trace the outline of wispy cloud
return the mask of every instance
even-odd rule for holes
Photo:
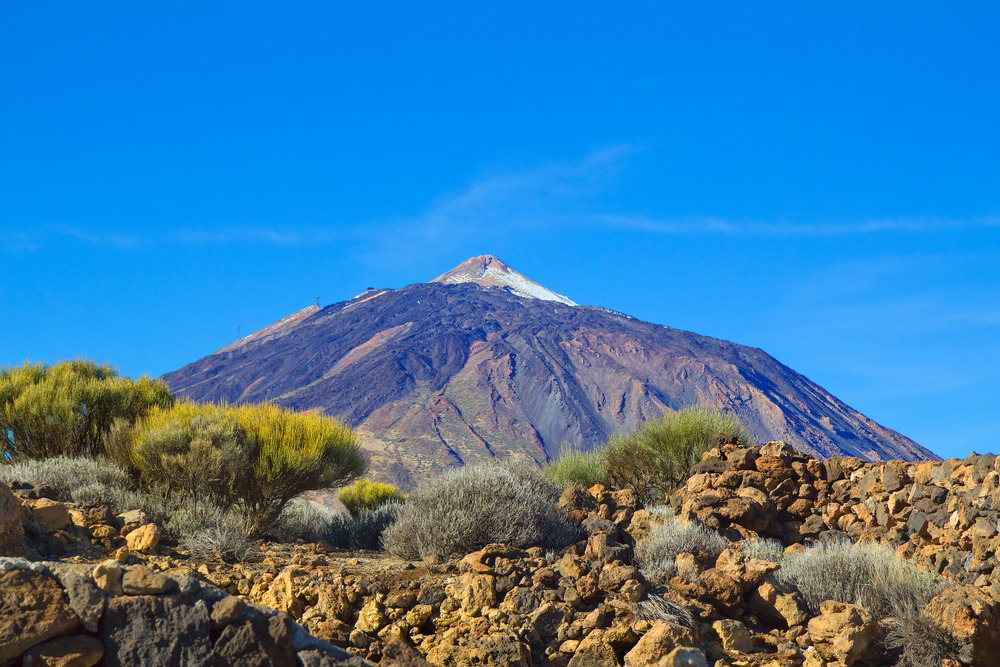
[[[78,226],[50,226],[37,231],[8,233],[2,242],[4,250],[18,252],[37,250],[55,237],[123,250],[140,250],[163,243],[194,245],[265,244],[277,246],[315,245],[348,240],[364,241],[372,253],[395,249],[412,254],[441,244],[450,246],[465,239],[581,228],[623,230],[665,235],[796,236],[841,236],[892,232],[917,233],[959,230],[974,227],[1000,227],[1000,215],[966,219],[939,217],[893,217],[831,221],[729,219],[714,215],[657,215],[616,209],[604,196],[616,186],[634,156],[643,149],[625,144],[594,151],[579,160],[552,162],[525,168],[503,170],[481,176],[460,190],[435,196],[422,214],[411,218],[307,226],[283,225],[176,226],[168,231],[145,233],[96,231]]]

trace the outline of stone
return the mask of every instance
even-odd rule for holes
[[[100,641],[93,637],[86,635],[72,635],[58,638],[35,646],[26,653],[22,662],[23,667],[91,667],[99,662],[104,654],[104,646]]]
[[[285,612],[269,617],[257,617],[228,625],[222,632],[214,647],[216,667],[295,667],[297,661],[292,646],[292,620]]]
[[[694,648],[681,647],[673,650],[658,662],[656,663],[657,667],[708,667],[704,652]]]
[[[899,460],[893,460],[885,463],[882,469],[881,480],[886,492],[892,493],[898,491],[904,487],[910,480],[907,472],[908,464]]]
[[[432,667],[420,653],[420,652],[407,644],[399,638],[395,638],[388,642],[382,650],[382,658],[378,665],[381,667]]]
[[[461,606],[464,611],[477,614],[483,607],[492,607],[496,605],[496,599],[495,578],[489,575],[475,575],[468,584],[462,589]]]
[[[569,661],[567,667],[618,667],[619,663],[615,651],[603,641],[603,633],[599,631],[593,631],[582,641]]]
[[[356,628],[367,634],[375,634],[389,623],[388,619],[385,615],[383,606],[376,599],[372,599],[362,607],[358,614],[358,619],[355,625]]]
[[[778,563],[750,557],[735,549],[725,549],[717,559],[715,567],[741,584],[744,592],[748,592],[756,587],[766,576],[780,568]]]
[[[33,646],[76,629],[79,624],[79,619],[64,599],[62,587],[52,576],[29,569],[14,569],[0,573],[0,664],[6,664]]]
[[[24,534],[22,522],[22,507],[21,502],[11,491],[7,485],[0,483],[0,556],[24,556],[26,551],[23,539]]]
[[[94,583],[91,578],[77,572],[68,572],[60,575],[60,582],[65,590],[70,606],[79,618],[84,626],[89,632],[96,633],[98,628],[98,623],[103,613],[105,604],[105,596]]]
[[[529,626],[536,632],[543,642],[547,642],[556,635],[559,627],[563,621],[565,616],[564,612],[552,603],[547,602],[533,612],[529,618]]]
[[[760,456],[771,456],[779,458],[789,459],[794,457],[798,454],[796,450],[785,442],[780,440],[772,440],[760,448]]]
[[[307,577],[308,573],[302,568],[293,565],[285,568],[274,579],[267,590],[258,601],[262,604],[287,613],[296,618],[300,618],[305,610],[305,599],[300,594],[299,587],[296,582],[297,579]]]
[[[108,559],[94,567],[92,576],[96,584],[100,590],[109,595],[118,595],[122,594],[121,584],[122,570],[120,565],[117,561]]]
[[[124,512],[116,516],[116,522],[119,528],[130,525],[133,526],[138,526],[148,524],[149,520],[146,514],[141,510],[136,509]]]
[[[768,576],[763,581],[750,598],[750,609],[757,616],[774,625],[792,627],[803,625],[807,622],[810,616],[807,606],[800,596],[779,584],[774,577]]]
[[[149,554],[153,553],[162,536],[162,532],[156,524],[151,523],[147,523],[128,533],[126,537],[126,542],[128,547],[132,552],[139,553]]]
[[[606,591],[618,590],[626,581],[637,578],[638,570],[633,566],[617,566],[607,565],[600,571],[599,578],[599,588]]]
[[[633,648],[624,655],[624,667],[637,667],[654,664],[679,646],[694,646],[693,634],[686,628],[670,624],[658,619],[650,629],[645,632]]]
[[[724,614],[730,614],[736,611],[741,604],[743,599],[742,587],[733,578],[716,568],[710,568],[699,575],[699,582],[705,586],[709,600]]]
[[[984,667],[1000,667],[1000,628],[997,602],[983,592],[970,586],[948,588],[931,600],[923,613],[952,635],[960,643],[959,657],[963,663]]]
[[[827,600],[820,605],[821,615],[813,618],[808,623],[808,632],[817,650],[826,660],[835,660],[848,667],[854,663],[874,639],[877,629],[877,624],[865,610],[858,606],[831,600]]]
[[[131,568],[125,573],[122,579],[122,587],[125,594],[132,595],[159,595],[171,589],[175,584],[174,580],[164,574],[154,572],[144,565],[140,565]]]
[[[126,564],[131,553],[128,546],[123,546],[115,551],[114,558],[115,561],[122,565]]]
[[[226,596],[215,602],[212,607],[210,619],[213,628],[219,628],[224,627],[232,623],[244,615],[249,608],[245,601],[235,596]]]
[[[746,448],[741,448],[728,453],[726,456],[727,460],[730,464],[731,469],[735,471],[756,471],[755,462],[759,455],[754,449]]]
[[[622,595],[631,602],[635,603],[641,600],[644,594],[646,589],[644,585],[636,579],[629,579],[619,589]]]
[[[101,636],[106,650],[105,663],[108,667],[141,667],[147,665],[183,665],[193,667],[207,667],[212,665],[212,645],[210,637],[210,619],[207,607],[201,599],[193,604],[185,604],[172,596],[133,596],[108,599]]]
[[[734,651],[742,653],[749,653],[753,646],[751,634],[744,624],[739,621],[729,619],[725,619],[714,622],[712,626],[722,643],[723,649],[727,651]]]
[[[64,503],[46,498],[41,498],[33,500],[26,500],[24,504],[31,509],[33,521],[43,530],[52,531],[61,530],[72,523],[68,509]]]

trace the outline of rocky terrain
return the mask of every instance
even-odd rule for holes
[[[1000,473],[994,454],[935,462],[869,462],[849,456],[817,460],[780,441],[749,448],[719,441],[690,472],[686,485],[669,497],[672,513],[661,507],[645,508],[631,490],[568,488],[558,504],[580,528],[580,542],[558,552],[494,544],[455,560],[437,563],[405,562],[380,553],[337,552],[325,544],[258,544],[258,554],[241,563],[199,562],[163,539],[160,529],[135,511],[116,515],[104,507],[81,507],[44,497],[53,493],[19,484],[0,489],[0,551],[30,557],[0,559],[0,664],[152,664],[151,656],[196,655],[215,664],[266,664],[247,656],[278,656],[289,664],[338,664],[362,659],[385,664],[496,665],[579,667],[594,665],[769,665],[773,667],[894,664],[900,651],[887,640],[893,619],[876,617],[852,602],[829,600],[812,610],[802,595],[779,582],[780,563],[752,555],[756,538],[777,538],[788,553],[844,538],[888,546],[897,556],[943,578],[947,585],[918,614],[949,639],[955,665],[1000,665],[1000,568],[997,563]],[[676,575],[664,582],[651,581],[636,563],[636,551],[665,522],[702,527],[726,538],[717,555],[695,550],[676,555]],[[54,656],[70,654],[75,662],[60,662]]]
[[[604,443],[610,434],[630,431],[649,418],[697,403],[730,411],[762,442],[780,439],[813,456],[851,455],[875,461],[936,459],[935,455],[904,436],[869,419],[761,350],[646,322],[604,308],[579,305],[517,273],[492,256],[471,259],[433,282],[396,289],[371,289],[353,299],[321,308],[309,307],[163,377],[175,393],[198,401],[273,401],[301,410],[318,409],[355,427],[372,459],[373,477],[408,489],[448,468],[483,460],[514,458],[544,464],[555,459],[566,445],[587,451]]]

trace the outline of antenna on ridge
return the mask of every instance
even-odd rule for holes
[[[236,328],[236,339],[239,340],[240,326],[241,325],[237,325]]]
[[[319,295],[316,295],[316,305],[318,308],[318,305]]]

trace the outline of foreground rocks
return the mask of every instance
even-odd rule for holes
[[[0,664],[6,665],[20,659],[24,665],[68,665],[86,667],[102,662],[110,667],[152,665],[365,665],[365,661],[308,634],[286,614],[227,595],[217,588],[186,575],[155,573],[144,566],[122,567],[112,560],[99,566],[0,558]],[[104,593],[109,581],[125,581],[117,593]]]
[[[891,619],[878,619],[848,601],[826,601],[816,615],[775,577],[779,564],[745,554],[740,541],[760,537],[776,538],[789,550],[840,537],[879,543],[953,583],[921,612],[929,625],[954,640],[954,659],[965,665],[1000,666],[1000,570],[997,566],[1000,471],[992,454],[934,463],[868,462],[839,456],[819,462],[779,442],[751,448],[720,442],[692,470],[686,484],[668,499],[679,522],[693,522],[721,533],[732,544],[717,557],[685,552],[676,558],[677,576],[660,584],[646,579],[633,561],[635,545],[667,520],[661,508],[646,508],[630,490],[569,488],[559,506],[580,528],[580,542],[556,553],[495,544],[446,564],[406,563],[382,554],[334,552],[326,544],[259,544],[259,555],[243,563],[199,562],[175,550],[159,529],[138,513],[63,505],[71,523],[60,527],[59,501],[23,504],[22,523],[29,554],[66,544],[76,560],[92,558],[84,547],[100,553],[102,562],[79,567],[58,563],[6,565],[0,592],[26,590],[31,578],[32,602],[3,610],[2,661],[21,659],[24,664],[55,664],[56,655],[73,656],[74,664],[218,663],[331,665],[346,660],[404,664],[587,667],[594,665],[767,665],[772,667],[893,664],[899,654],[886,646]],[[160,637],[152,646],[142,637]]]

